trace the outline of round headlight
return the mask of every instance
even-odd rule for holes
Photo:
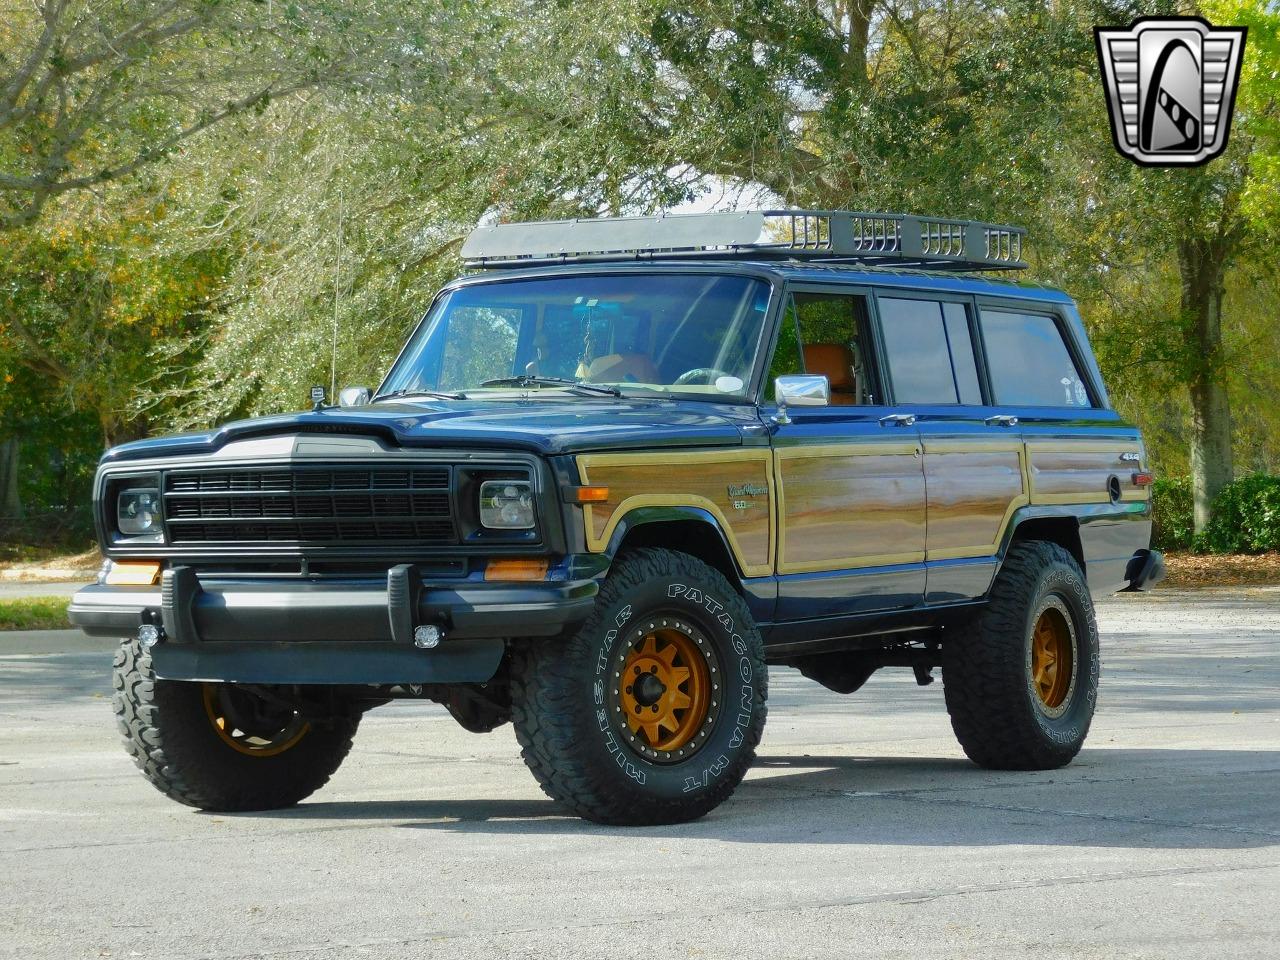
[[[532,484],[527,480],[489,480],[482,483],[480,488],[479,503],[480,521],[484,527],[492,529],[531,529],[535,524]]]
[[[121,533],[130,536],[134,536],[158,533],[160,529],[160,499],[158,489],[128,489],[119,494],[117,508],[117,516],[118,528]]]

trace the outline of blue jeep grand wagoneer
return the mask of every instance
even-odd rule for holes
[[[787,664],[838,693],[854,693],[878,668],[909,668],[924,685],[940,667],[953,728],[967,756],[987,768],[1049,769],[1069,762],[1087,737],[1100,673],[1092,593],[1150,587],[1164,571],[1150,544],[1150,475],[1140,434],[1113,411],[1072,299],[1057,291],[988,277],[1023,265],[1020,228],[900,215],[769,211],[491,226],[475,230],[462,251],[473,272],[442,289],[377,391],[349,387],[332,407],[317,390],[313,410],[116,447],[102,458],[94,496],[105,570],[73,600],[71,618],[91,634],[118,637],[115,708],[127,747],[149,780],[175,800],[209,810],[270,809],[294,804],[320,787],[344,758],[363,712],[398,697],[436,699],[468,730],[487,731],[512,720],[527,763],[547,793],[581,816],[609,823],[664,823],[700,817],[730,795],[752,761],[766,718],[767,664]]]

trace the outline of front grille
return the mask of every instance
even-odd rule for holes
[[[306,546],[357,545],[446,545],[458,542],[451,509],[451,468],[446,465],[410,466],[293,467],[207,470],[177,470],[166,473],[164,483],[165,520],[172,544],[292,544]]]

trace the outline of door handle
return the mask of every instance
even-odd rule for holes
[[[1017,425],[1019,421],[1018,416],[1006,415],[994,415],[984,419],[985,425],[993,425],[1005,427],[1012,427]]]
[[[892,414],[880,418],[878,422],[882,426],[890,426],[907,427],[915,425],[917,417],[913,414]]]

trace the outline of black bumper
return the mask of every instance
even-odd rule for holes
[[[1126,570],[1127,585],[1122,592],[1129,591],[1149,591],[1166,576],[1166,569],[1162,553],[1156,550],[1140,550],[1131,559]]]
[[[488,681],[497,669],[507,639],[556,636],[579,625],[590,614],[598,588],[596,580],[525,583],[419,582],[410,566],[392,568],[385,580],[200,579],[192,568],[179,566],[165,571],[161,585],[148,587],[90,586],[77,592],[69,608],[69,620],[91,636],[134,637],[144,622],[163,626],[163,638],[150,651],[158,678],[267,683],[440,683]],[[444,639],[432,650],[413,646],[414,627],[432,623],[444,629]]]

